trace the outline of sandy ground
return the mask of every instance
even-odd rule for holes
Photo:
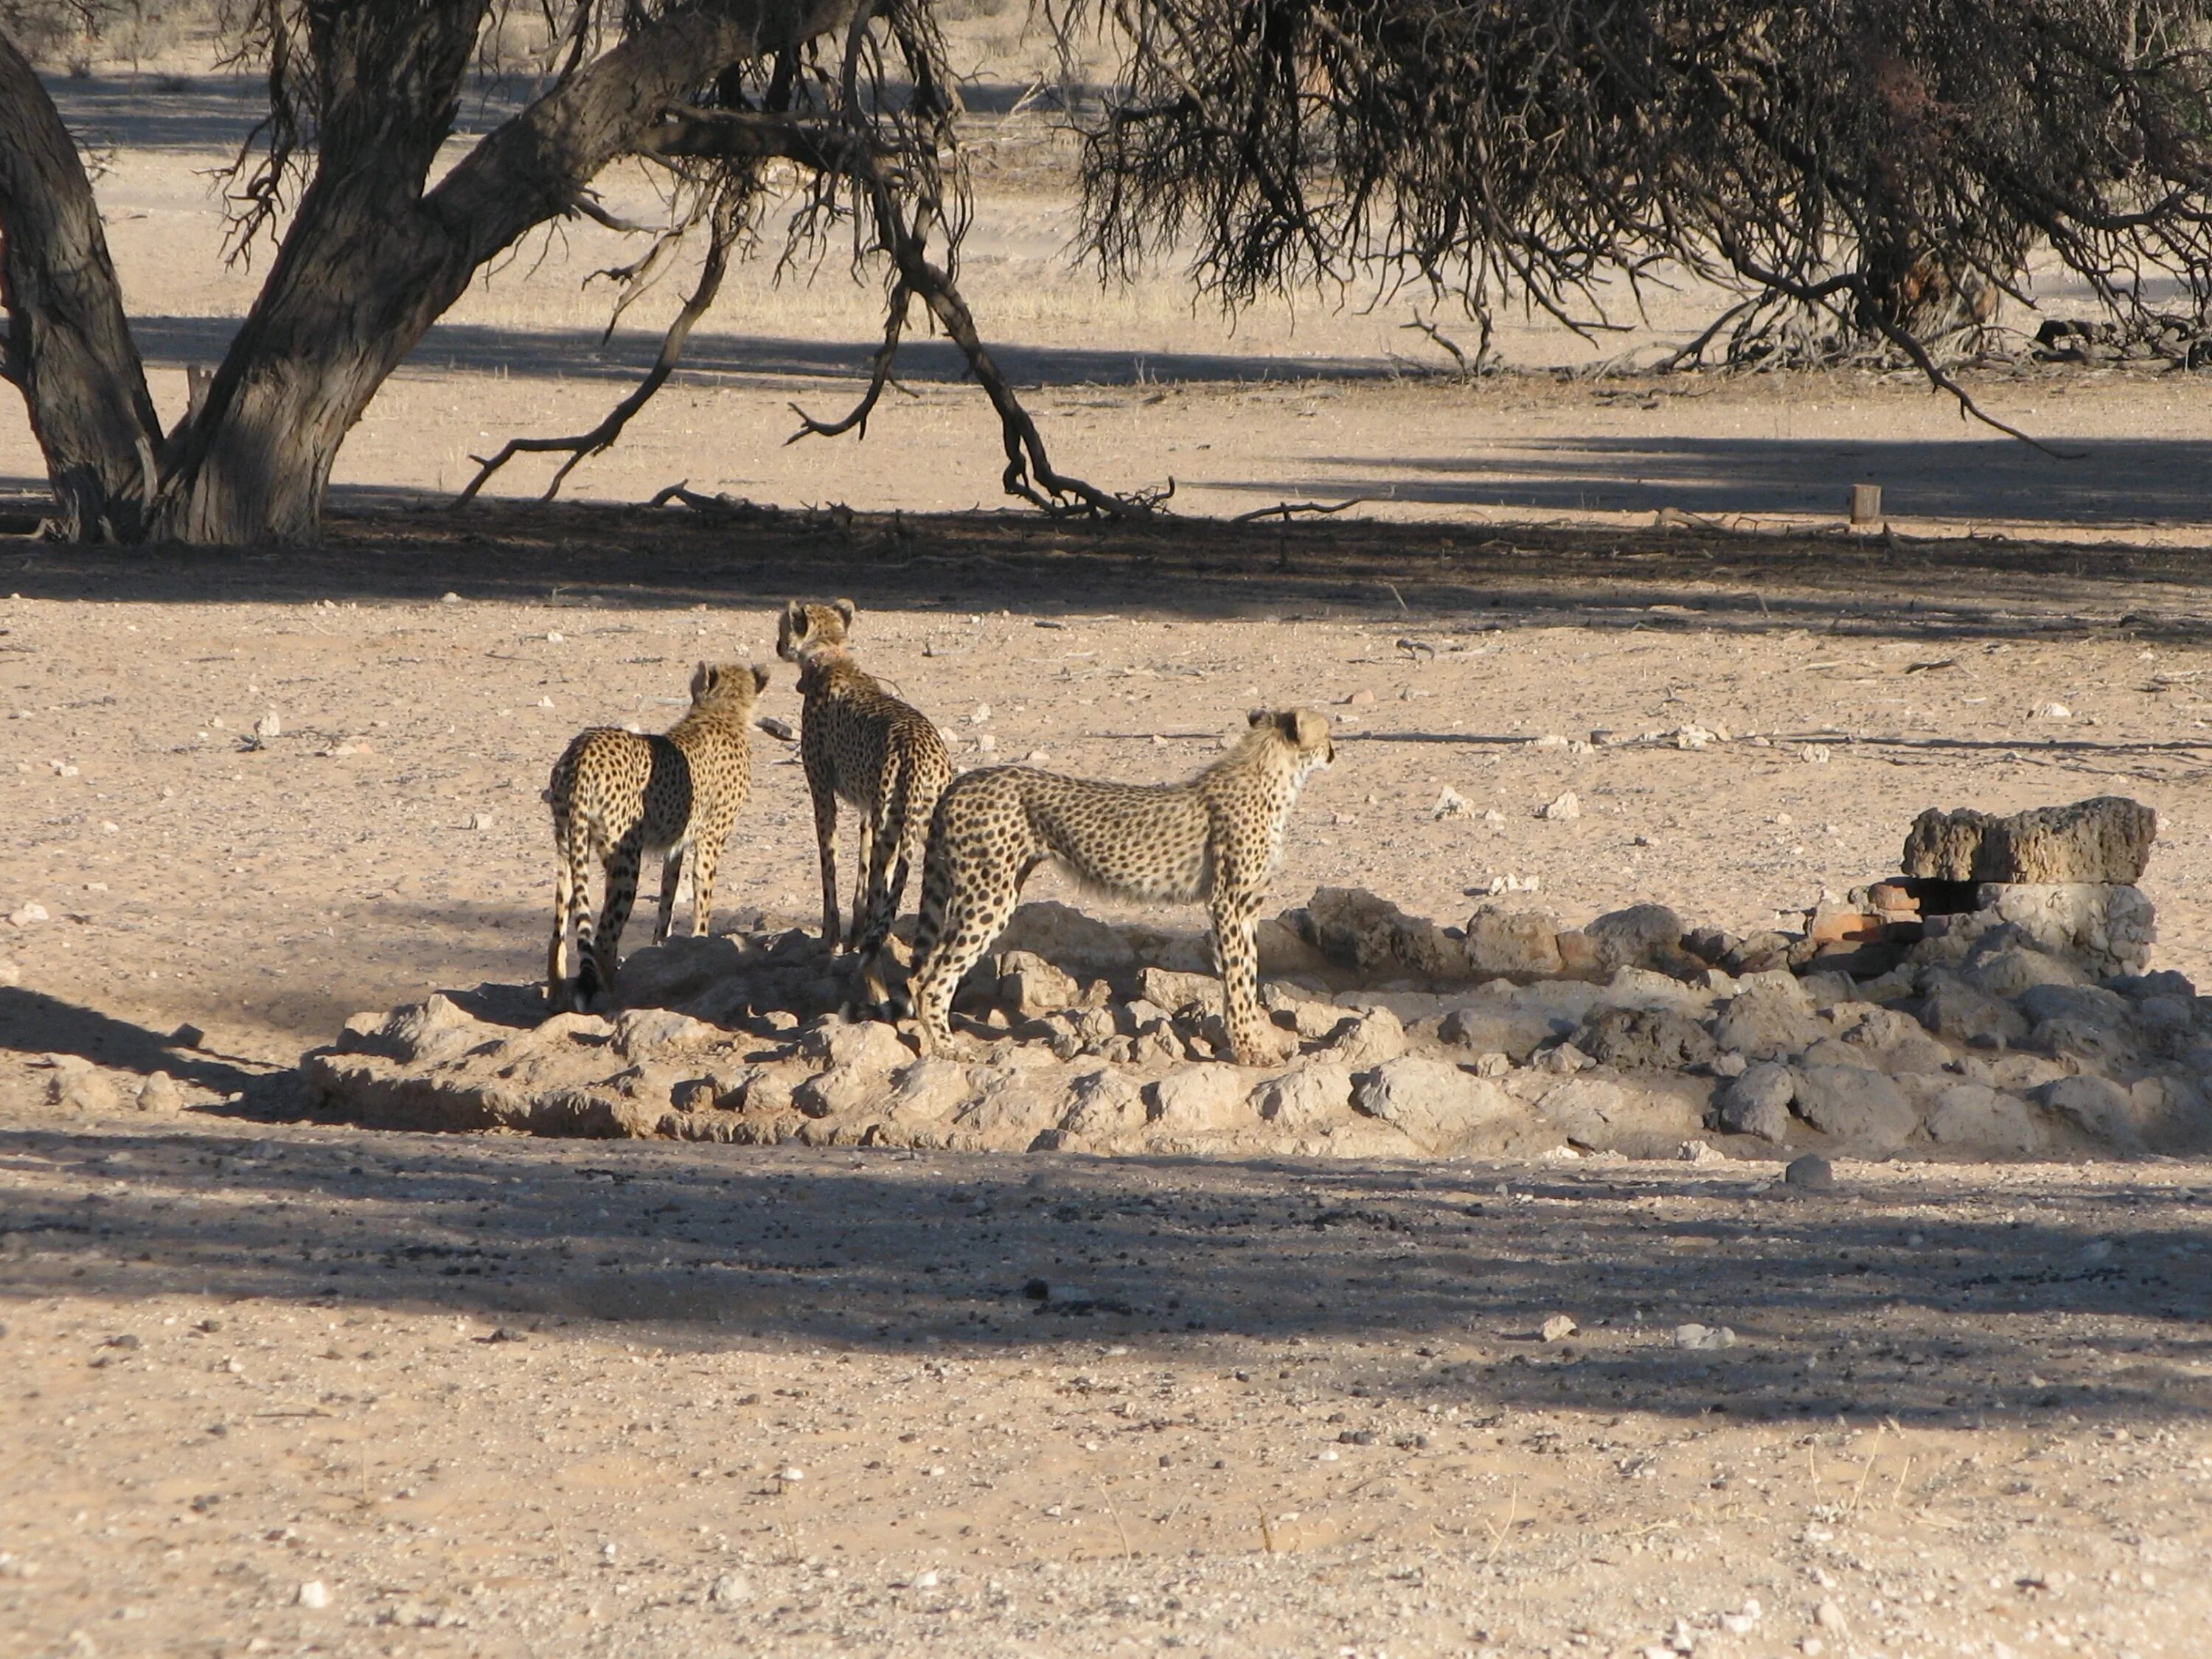
[[[580,725],[671,720],[696,659],[767,658],[784,596],[851,592],[866,660],[945,726],[962,763],[1041,752],[1065,769],[1139,779],[1189,770],[1249,706],[1315,702],[1340,721],[1341,762],[1309,790],[1276,896],[1356,884],[1448,921],[1504,875],[1570,922],[1643,898],[1741,931],[1892,869],[1908,820],[1926,805],[2014,808],[2118,791],[2159,807],[2160,964],[2205,977],[2211,955],[2203,400],[2181,377],[1990,376],[1977,390],[2083,459],[2054,460],[1976,432],[1922,390],[1860,377],[1647,384],[1391,379],[1396,313],[1271,313],[1229,333],[1165,282],[1107,300],[1054,263],[1066,204],[1016,165],[979,228],[973,297],[1026,363],[1060,460],[1119,488],[1175,477],[1194,512],[1394,490],[1358,520],[1138,532],[925,514],[999,500],[988,416],[931,358],[862,447],[780,444],[794,396],[818,410],[850,396],[873,320],[841,286],[742,284],[701,360],[574,493],[631,501],[675,479],[784,505],[848,501],[864,514],[390,510],[462,480],[469,449],[597,419],[639,347],[596,352],[611,237],[578,228],[478,290],[378,400],[340,463],[348,511],[317,553],[135,556],[0,550],[0,759],[15,832],[0,840],[0,1653],[825,1651],[1632,1654],[2188,1654],[2207,1618],[2203,1170],[2188,1166],[1846,1168],[1832,1197],[1765,1188],[1767,1176],[1645,1165],[1297,1167],[467,1142],[296,1125],[289,1064],[353,1012],[538,972],[550,900],[543,776]],[[127,98],[97,79],[57,90],[137,123],[101,190],[165,409],[235,324],[252,279],[219,273],[206,168],[241,122],[213,93]],[[811,920],[814,858],[800,773],[764,736],[755,799],[724,861],[724,908]],[[43,1103],[52,1051],[184,1083],[185,1115],[64,1121]],[[1869,475],[1887,487],[1896,542],[1804,533]],[[1705,748],[1537,746],[1530,738],[1725,729]],[[16,407],[0,410],[0,477],[34,483],[36,457]],[[1732,1349],[1674,1349],[1686,1322],[1731,1327]],[[1431,816],[1447,786],[1498,821]],[[1735,528],[1655,531],[1667,505]],[[1568,360],[1532,333],[1508,341],[1524,363]],[[1031,1279],[1085,1293],[1036,1313]],[[781,665],[766,712],[796,714]],[[1579,819],[1534,816],[1571,788]]]

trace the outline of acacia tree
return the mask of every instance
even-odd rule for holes
[[[2117,313],[2141,315],[2164,274],[2200,317],[2212,299],[2211,0],[1031,0],[1069,44],[1103,29],[1122,54],[1080,157],[1089,242],[1109,277],[1170,248],[1232,306],[1276,285],[1410,276],[1458,295],[1479,319],[1513,297],[1585,330],[1607,326],[1605,284],[1680,269],[1738,284],[1743,295],[1692,351],[1726,331],[1735,359],[1756,357],[1808,313],[1889,343],[1959,395],[1927,344],[1979,292],[2021,294],[2028,252],[2045,244]],[[794,221],[803,236],[845,222],[886,274],[885,332],[868,389],[848,416],[801,428],[827,434],[865,427],[917,301],[960,346],[1002,418],[1008,490],[1046,507],[1145,512],[1056,471],[959,296],[955,274],[968,208],[951,82],[931,0],[538,0],[556,46],[543,93],[428,185],[474,56],[510,0],[224,0],[245,55],[267,65],[271,107],[246,175],[245,230],[283,225],[270,272],[224,360],[173,430],[156,422],[83,167],[53,106],[4,26],[34,0],[0,0],[0,298],[9,321],[0,370],[24,395],[57,493],[56,532],[70,538],[237,542],[313,536],[337,449],[380,385],[480,269],[538,224],[598,208],[591,183],[619,157],[647,156],[678,176],[674,233],[707,226],[705,270],[644,383],[589,434],[521,440],[487,462],[477,484],[521,447],[595,453],[665,379],[758,209],[768,161],[794,162],[810,196]],[[646,276],[672,244],[664,239],[630,272]]]
[[[899,0],[582,0],[550,9],[562,55],[544,94],[479,142],[434,188],[427,184],[495,0],[253,0],[236,20],[270,72],[271,107],[248,215],[275,215],[289,181],[303,178],[265,283],[225,358],[177,428],[164,433],[155,420],[84,169],[57,112],[24,57],[0,33],[0,270],[9,325],[3,371],[24,395],[57,493],[57,532],[72,538],[215,543],[312,538],[337,447],[377,388],[479,269],[534,227],[566,214],[598,213],[589,186],[607,164],[628,154],[683,152],[683,133],[663,131],[677,111],[711,134],[717,117],[755,117],[738,139],[720,136],[717,189],[740,191],[766,157],[822,143],[822,135],[763,106],[784,103],[824,40],[872,21],[930,58],[927,16]],[[884,58],[845,51],[838,119],[858,109],[860,68]],[[933,154],[906,156],[915,191],[927,199],[939,178]],[[943,95],[927,78],[909,76],[902,112]]]
[[[1281,283],[1407,273],[1459,296],[1484,324],[1500,299],[1522,300],[1583,329],[1608,325],[1602,284],[1626,276],[1630,287],[1678,268],[1738,286],[1744,297],[1720,319],[1738,360],[1774,349],[1782,328],[1814,313],[1839,335],[1881,339],[1936,374],[1929,340],[2000,292],[2021,295],[2030,249],[2045,245],[2116,313],[2140,314],[2167,276],[2199,319],[2212,293],[2211,6],[2189,0],[1839,0],[1793,5],[1717,0],[1060,0],[1062,21],[1109,19],[1127,44],[1115,97],[1089,133],[1082,168],[1091,245],[1111,273],[1176,244],[1232,305]]]

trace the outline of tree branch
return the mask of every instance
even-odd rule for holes
[[[584,459],[604,452],[617,440],[631,418],[654,396],[677,366],[693,326],[713,304],[726,273],[728,249],[737,229],[735,210],[719,205],[711,220],[710,242],[698,282],[664,335],[655,362],[641,381],[591,431],[563,438],[513,438],[491,459],[472,456],[481,469],[453,504],[458,507],[472,501],[487,481],[518,453],[568,452],[539,499],[551,501],[569,473]]]

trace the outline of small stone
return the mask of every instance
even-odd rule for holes
[[[611,1565],[617,1560],[618,1550],[617,1544],[611,1540],[602,1543],[599,1553],[602,1565]]]
[[[184,1103],[181,1091],[166,1072],[157,1071],[148,1076],[138,1092],[137,1103],[140,1111],[168,1114],[179,1110]]]
[[[913,1589],[924,1590],[936,1589],[940,1582],[940,1575],[933,1568],[915,1575],[911,1582]]]
[[[1720,1126],[1733,1132],[1751,1134],[1778,1145],[1787,1139],[1790,1107],[1796,1081],[1790,1066],[1768,1060],[1748,1065],[1720,1091],[1717,1104]]]
[[[457,592],[449,591],[441,596],[441,603],[447,605],[457,605],[462,602],[460,597]]]
[[[1573,791],[1565,791],[1538,809],[1536,817],[1549,821],[1571,821],[1578,819],[1581,814],[1578,799]]]
[[[90,1115],[104,1115],[118,1110],[121,1099],[112,1079],[105,1073],[81,1063],[76,1066],[58,1068],[48,1085],[49,1103],[72,1112]]]
[[[710,1602],[724,1605],[734,1605],[751,1601],[754,1593],[748,1581],[736,1574],[723,1574],[714,1580],[708,1592],[708,1598]]]
[[[32,900],[24,903],[9,915],[8,920],[17,927],[27,927],[50,920],[49,913],[42,904]]]
[[[264,741],[275,738],[282,734],[282,724],[276,711],[271,709],[258,719],[253,728],[255,736]]]
[[[788,1485],[802,1482],[805,1479],[805,1471],[795,1466],[787,1466],[778,1472],[777,1480]]]
[[[1474,814],[1472,804],[1455,789],[1446,785],[1430,810],[1431,818],[1437,821],[1464,817],[1473,817]]]
[[[1840,1605],[1832,1600],[1824,1600],[1816,1607],[1814,1616],[1815,1623],[1822,1629],[1839,1634],[1848,1628],[1848,1622]]]
[[[470,814],[465,828],[472,831],[485,831],[493,829],[496,821],[495,815],[487,811],[479,811]]]
[[[297,1605],[311,1610],[321,1610],[328,1607],[331,1602],[331,1594],[327,1587],[321,1580],[307,1581],[299,1586],[296,1596]]]
[[[1578,1328],[1576,1322],[1570,1316],[1561,1314],[1554,1314],[1545,1320],[1540,1328],[1540,1336],[1546,1344],[1559,1341],[1577,1334]]]
[[[198,1049],[206,1042],[206,1034],[200,1027],[189,1024],[183,1024],[173,1030],[167,1040],[169,1047]]]
[[[1832,1189],[1835,1184],[1832,1165],[1827,1158],[1818,1154],[1807,1154],[1792,1161],[1785,1169],[1784,1180],[1787,1184],[1807,1190],[1825,1191]]]
[[[1698,1352],[1713,1351],[1733,1347],[1736,1342],[1735,1334],[1730,1327],[1709,1327],[1698,1323],[1686,1323],[1673,1328],[1671,1334],[1672,1344],[1677,1349]]]

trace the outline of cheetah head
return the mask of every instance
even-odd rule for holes
[[[781,659],[800,663],[814,652],[844,646],[857,611],[851,599],[838,599],[829,604],[788,601],[780,621],[777,653]]]
[[[702,662],[696,665],[690,687],[693,706],[726,711],[742,717],[749,713],[760,693],[767,688],[769,678],[767,669],[744,663],[712,664]]]
[[[1278,711],[1255,710],[1248,716],[1252,728],[1267,730],[1291,751],[1294,764],[1302,776],[1314,769],[1332,765],[1335,758],[1330,726],[1327,717],[1305,708]]]

